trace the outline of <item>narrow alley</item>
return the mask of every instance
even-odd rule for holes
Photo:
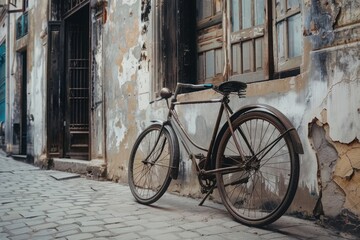
[[[152,206],[144,206],[135,202],[127,185],[104,181],[93,181],[75,174],[49,170],[42,170],[37,167],[0,155],[0,240],[31,239],[65,239],[69,240],[92,239],[205,239],[244,239],[248,240],[259,239],[355,239],[355,237],[324,228],[313,222],[287,216],[283,216],[280,220],[262,229],[246,227],[232,220],[230,216],[221,205],[207,201],[203,207],[198,207],[198,200],[167,194]]]

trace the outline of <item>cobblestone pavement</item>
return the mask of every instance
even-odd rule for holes
[[[203,207],[198,207],[199,200],[190,199],[169,194],[165,194],[159,201],[151,206],[145,206],[134,202],[128,186],[110,182],[88,180],[84,178],[72,178],[64,180],[58,180],[71,175],[61,172],[41,170],[36,167],[4,157],[0,157],[0,239],[65,239],[69,240],[92,239],[164,239],[168,240],[179,239],[244,239],[248,240],[259,239],[355,239],[350,236],[332,231],[321,227],[311,222],[289,217],[283,217],[275,223],[265,228],[251,228],[233,221],[224,208],[220,205],[207,201]]]

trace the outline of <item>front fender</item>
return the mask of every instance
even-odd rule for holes
[[[171,170],[170,175],[172,179],[177,179],[178,177],[179,168],[180,154],[179,144],[178,139],[174,130],[170,123],[170,122],[167,121],[155,120],[150,121],[154,124],[160,124],[165,130],[169,132],[173,147],[174,147],[173,151],[173,157],[170,164]]]

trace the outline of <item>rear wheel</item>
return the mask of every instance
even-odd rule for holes
[[[166,191],[171,181],[171,177],[170,175],[173,159],[176,154],[178,155],[178,147],[171,137],[171,135],[166,128],[159,124],[153,124],[142,132],[137,139],[134,145],[130,156],[128,172],[128,179],[130,188],[133,195],[137,201],[143,204],[150,204],[158,200]]]
[[[218,148],[216,162],[216,167],[220,168],[233,167],[229,171],[217,173],[217,181],[218,189],[224,205],[230,213],[237,221],[247,225],[258,226],[269,224],[276,220],[283,215],[291,203],[294,197],[297,188],[299,175],[299,156],[294,151],[290,136],[286,131],[281,122],[271,114],[265,112],[255,111],[242,114],[232,122],[232,127],[234,131],[233,136],[229,127],[224,133],[222,137]],[[242,153],[239,153],[239,148]]]

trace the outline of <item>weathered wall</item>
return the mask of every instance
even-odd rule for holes
[[[0,34],[0,43],[3,43],[1,42],[6,41],[7,25],[7,18],[5,13],[2,13],[2,11],[0,11],[0,17],[3,17],[0,20],[1,27]]]
[[[47,90],[46,86],[47,68],[47,31],[48,9],[48,1],[44,2],[38,1],[29,1],[29,35],[27,44],[28,60],[28,83],[27,92],[28,90],[27,106],[28,124],[30,131],[28,131],[28,145],[32,146],[30,149],[28,146],[28,154],[32,156],[36,159],[40,159],[41,160],[46,158],[46,94]]]
[[[26,87],[27,89],[27,105],[26,109],[27,121],[27,152],[28,156],[35,157],[35,159],[45,159],[46,130],[46,126],[45,122],[46,118],[46,64],[47,40],[46,36],[47,18],[48,7],[47,2],[33,1],[29,1],[28,16],[28,34],[16,41],[16,20],[22,13],[12,13],[7,15],[10,19],[9,36],[8,34],[9,42],[6,46],[9,48],[8,65],[9,75],[7,92],[9,105],[7,105],[9,116],[7,116],[7,134],[6,139],[8,152],[14,154],[19,154],[18,138],[14,143],[14,135],[13,124],[21,122],[21,85],[21,79],[22,77],[20,52],[27,51],[27,67],[26,65],[27,79]],[[5,35],[8,29],[4,29]]]
[[[131,145],[141,128],[139,119],[146,119],[146,111],[143,106],[143,102],[149,100],[150,87],[149,76],[149,65],[142,58],[142,52],[146,47],[147,33],[142,31],[143,23],[141,19],[141,1],[133,0],[126,0],[124,1],[110,1],[108,4],[108,18],[107,22],[104,26],[103,40],[105,69],[104,76],[105,99],[106,109],[106,134],[108,169],[108,174],[111,179],[121,179],[121,181],[126,181],[127,174],[126,170],[129,153]]]
[[[18,104],[18,100],[15,98],[16,94],[16,88],[17,90],[16,82],[12,74],[16,55],[14,54],[14,50],[15,34],[14,30],[16,15],[7,15],[5,20],[8,27],[6,29],[2,29],[5,31],[5,35],[7,35],[7,55],[8,53],[7,60],[7,64],[6,68],[7,76],[7,85],[6,89],[7,99],[8,102],[6,106],[6,134],[5,132],[6,150],[7,152],[11,152],[15,150],[12,144],[13,142],[13,124],[19,114],[19,110],[17,108]]]
[[[299,189],[290,211],[307,216],[323,216],[331,222],[354,223],[359,222],[360,208],[359,203],[360,181],[359,132],[360,97],[359,93],[360,61],[359,39],[360,0],[353,1],[339,0],[325,1],[305,0],[303,8],[304,34],[304,49],[301,75],[294,77],[249,84],[246,99],[241,100],[233,99],[232,105],[235,109],[250,103],[265,103],[276,107],[288,117],[298,131],[306,153],[301,156],[301,168]],[[140,131],[150,124],[150,119],[165,119],[166,109],[163,103],[148,104],[154,97],[152,86],[155,56],[152,56],[152,35],[154,30],[151,15],[154,8],[149,0],[123,0],[119,1],[108,1],[106,8],[106,18],[98,19],[92,9],[92,77],[92,112],[92,148],[91,159],[106,158],[108,179],[127,183],[127,168],[131,147]],[[48,5],[41,1],[29,1],[30,31],[26,41],[17,44],[18,49],[26,47],[28,54],[28,114],[35,117],[30,122],[29,144],[34,146],[32,153],[36,159],[43,159],[46,140],[46,47],[47,37],[46,30]],[[201,141],[202,145],[207,145],[211,134],[208,130],[213,126],[215,113],[201,106],[182,106],[179,110],[188,130],[195,139]],[[182,153],[179,180],[173,182],[171,190],[184,195],[201,196],[197,180],[187,156]],[[15,75],[11,75],[10,100],[13,104],[11,112],[12,122],[19,118]],[[188,99],[203,99],[217,96],[209,90],[195,94],[186,94],[181,97]],[[11,70],[14,74],[17,68],[15,57],[16,47],[12,46]],[[10,34],[14,37],[14,29]]]
[[[357,93],[359,89],[359,38],[357,21],[360,17],[360,11],[357,7],[360,1],[304,1],[304,48],[302,73],[295,77],[251,84],[248,87],[247,97],[243,102],[234,101],[234,108],[250,103],[266,103],[277,108],[290,118],[299,133],[306,153],[302,156],[299,190],[291,210],[307,216],[323,215],[332,219],[341,219],[347,211],[359,217],[359,156],[358,158],[360,126],[359,115],[360,97]],[[127,162],[132,144],[142,128],[148,125],[151,118],[164,118],[165,112],[164,104],[158,103],[148,106],[152,96],[150,74],[152,70],[152,60],[151,51],[144,46],[152,46],[151,37],[152,26],[151,17],[147,22],[142,18],[143,8],[152,11],[151,7],[144,8],[148,1],[111,1],[108,6],[109,18],[104,28],[105,78],[107,142],[108,175],[110,179],[126,181],[127,173]],[[212,126],[215,113],[211,113],[201,106],[191,106],[180,109],[187,128],[196,139],[208,140],[211,133],[205,130]],[[182,155],[179,180],[173,183],[172,190],[186,195],[199,196],[199,189],[194,187],[196,183],[196,176],[191,173],[192,167],[186,156]],[[208,98],[211,93],[208,91],[197,94],[196,98]],[[185,98],[193,99],[195,95],[187,94]],[[145,24],[147,31],[143,31]],[[203,145],[208,143],[204,140]]]
[[[106,64],[106,58],[104,58],[103,45],[103,25],[106,21],[106,6],[100,5],[96,8],[92,8],[91,15],[92,22],[91,23],[92,34],[91,39],[91,78],[91,116],[92,114],[91,123],[91,159],[106,159],[106,151],[105,147],[106,143],[105,139],[105,126],[104,122],[105,116],[104,111],[106,103],[104,97],[105,92],[104,83],[104,71]]]
[[[360,17],[359,1],[342,1],[307,1],[307,8],[312,14],[305,16],[305,26],[313,47],[310,62],[312,66],[309,70],[310,88],[315,88],[317,93],[321,95],[322,100],[315,105],[314,120],[309,126],[309,139],[312,144],[318,163],[318,185],[320,196],[315,214],[324,214],[330,221],[349,229],[355,231],[360,216],[359,195],[360,186],[359,175],[359,168],[360,158],[359,151],[360,119],[359,115],[360,99],[358,92],[360,85],[360,71],[358,21]]]

